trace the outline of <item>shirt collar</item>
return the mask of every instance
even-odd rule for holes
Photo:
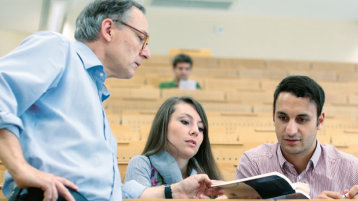
[[[316,166],[321,155],[322,150],[321,149],[321,145],[318,141],[317,139],[316,143],[316,147],[315,151],[312,156],[310,160],[312,161],[314,167],[316,167]]]
[[[177,83],[176,78],[174,78],[172,82],[173,83],[174,83],[176,87],[178,87],[179,81]]]
[[[98,58],[96,54],[84,43],[80,41],[75,41],[74,43],[75,51],[76,51],[84,66],[84,67],[86,70],[93,67],[98,66],[103,66],[101,62]]]
[[[104,72],[104,68],[101,62],[95,53],[84,43],[80,41],[75,41],[74,44],[74,48],[82,63],[84,67],[95,83],[97,87],[98,91],[101,101],[103,101],[107,99],[110,95],[109,91],[108,90],[104,85],[104,83],[106,79],[106,73]]]
[[[312,161],[313,167],[317,167],[316,166],[321,155],[321,146],[317,139],[316,141],[316,147],[314,153],[310,159],[311,163]],[[280,167],[283,169],[285,162],[288,162],[283,155],[281,150],[280,145],[281,144],[277,143],[277,154]]]
[[[281,148],[279,143],[276,143],[277,147],[277,154],[280,167],[283,169],[283,166],[286,161],[287,163],[287,161],[284,157],[282,153]]]

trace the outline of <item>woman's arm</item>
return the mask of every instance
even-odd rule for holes
[[[145,186],[150,187],[152,186],[151,181],[151,165],[148,157],[141,155],[132,158],[129,163],[126,171],[125,182],[127,182],[131,180],[134,180],[141,184]]]

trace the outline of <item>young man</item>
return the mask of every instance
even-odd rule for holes
[[[49,32],[39,32],[27,38],[14,50],[0,60],[0,159],[7,169],[3,190],[5,196],[14,200],[70,200],[122,200],[122,196],[128,198],[164,198],[164,195],[180,198],[199,197],[215,193],[207,189],[211,182],[206,175],[198,175],[168,187],[147,188],[135,182],[130,182],[122,185],[117,164],[117,143],[111,132],[107,118],[101,103],[110,96],[104,84],[105,79],[109,77],[124,78],[131,78],[144,59],[148,59],[151,55],[147,45],[148,35],[148,26],[143,7],[131,0],[96,0],[88,5],[81,13],[76,21],[75,43],[71,43],[60,34]]]
[[[169,82],[162,82],[159,84],[159,88],[163,89],[164,88],[178,88],[181,80],[188,80],[192,70],[193,64],[192,58],[189,56],[185,54],[179,54],[173,59],[172,66],[174,74],[175,77],[173,81]],[[199,84],[199,83],[196,82],[196,88],[199,89],[201,88]]]
[[[305,76],[289,76],[281,81],[274,94],[273,113],[274,124],[278,141],[276,144],[265,144],[244,153],[237,168],[236,177],[239,179],[275,171],[282,173],[286,176],[293,182],[297,182],[308,183],[310,187],[310,197],[319,199],[323,198],[342,199],[342,195],[348,192],[348,198],[358,198],[358,159],[351,155],[338,151],[334,146],[321,144],[317,140],[316,136],[317,132],[322,126],[326,115],[322,111],[325,99],[325,95],[323,89],[313,80]]]

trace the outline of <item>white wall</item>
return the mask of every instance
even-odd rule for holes
[[[158,54],[168,54],[170,48],[191,48],[195,49],[206,48],[211,49],[213,56],[222,57],[257,58],[301,60],[335,61],[352,62],[358,62],[358,22],[297,19],[253,17],[224,14],[216,12],[212,13],[205,12],[199,13],[188,11],[184,13],[173,10],[162,12],[153,9],[147,11],[147,16],[149,23],[150,37],[150,47],[153,55]],[[222,34],[216,34],[215,27],[222,27]]]
[[[0,30],[0,57],[5,55],[18,46],[22,40],[26,38],[29,34],[30,33],[23,33],[10,31]]]
[[[172,9],[168,11],[161,9],[152,9],[147,9],[147,17],[149,22],[150,44],[150,48],[153,55],[168,55],[170,48],[190,48],[194,49],[207,48],[211,50],[214,57],[275,59],[302,60],[327,61],[358,62],[358,22],[318,20],[293,18],[272,18],[241,16],[219,12],[199,12],[178,10]],[[0,30],[0,56],[2,56],[17,46],[30,33],[20,33]],[[67,18],[70,22],[69,29],[65,28],[67,35],[72,35],[75,18],[70,16]],[[218,35],[215,31],[215,27],[222,27],[222,33]]]

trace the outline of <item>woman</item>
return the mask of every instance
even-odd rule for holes
[[[157,186],[165,184],[169,185],[180,181],[192,175],[203,173],[208,175],[210,179],[220,180],[221,177],[213,157],[208,136],[208,124],[206,115],[201,105],[191,97],[172,97],[165,101],[159,109],[153,121],[149,136],[145,147],[141,155],[132,158],[128,165],[125,179],[126,181],[135,180],[145,186]]]

